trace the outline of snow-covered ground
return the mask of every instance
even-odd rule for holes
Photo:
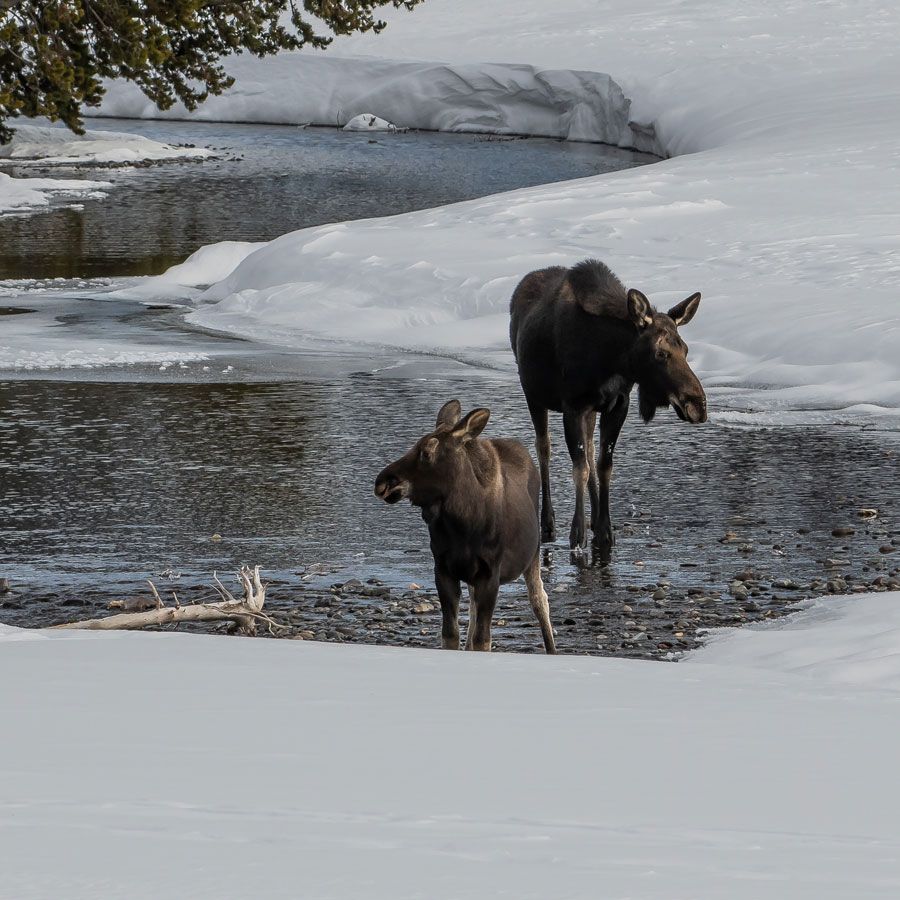
[[[895,50],[900,7],[871,0],[787,0],[636,0],[626,5],[592,0],[531,0],[486,4],[481,0],[432,0],[411,14],[394,12],[385,34],[338,40],[326,54],[301,54],[264,62],[241,58],[232,64],[240,79],[233,91],[201,108],[200,117],[343,123],[363,111],[406,126],[550,134],[652,148],[671,158],[654,166],[508,194],[407,216],[311,229],[279,238],[246,259],[236,270],[202,274],[216,278],[193,322],[240,333],[300,341],[310,334],[462,354],[511,366],[505,338],[508,297],[519,276],[536,267],[600,256],[629,284],[644,288],[661,307],[698,289],[705,295],[701,311],[686,332],[695,362],[717,402],[744,409],[853,408],[865,414],[900,408],[900,178],[900,59]],[[115,87],[104,108],[109,115],[148,115],[148,106],[132,90]]]
[[[686,665],[589,658],[470,654],[182,635],[26,632],[0,627],[0,720],[5,731],[0,750],[0,895],[4,900],[142,898],[431,898],[628,898],[632,900],[892,900],[900,894],[900,783],[896,776],[900,641],[900,594],[820,601],[820,608],[771,628],[730,633]],[[879,622],[878,652],[872,650],[867,621]]]

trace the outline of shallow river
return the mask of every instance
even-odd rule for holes
[[[0,373],[0,570],[13,589],[0,595],[0,621],[34,626],[103,613],[111,600],[148,596],[147,578],[185,602],[210,596],[211,572],[232,573],[241,562],[258,563],[273,582],[267,606],[294,637],[435,646],[439,627],[425,526],[410,506],[386,507],[371,494],[375,474],[429,428],[439,405],[451,397],[494,410],[488,433],[533,441],[517,382],[510,376],[417,356],[319,358],[185,330],[176,313],[87,298],[61,301],[57,327],[107,334],[138,343],[149,336],[212,354],[215,365],[112,368],[19,376]],[[897,435],[856,428],[741,428],[719,424],[691,427],[665,412],[649,427],[631,417],[619,446],[612,505],[619,541],[610,564],[571,554],[563,544],[548,549],[546,577],[561,650],[666,659],[697,644],[706,629],[781,615],[800,599],[830,591],[885,589],[897,581]],[[607,148],[542,141],[489,142],[449,135],[350,136],[331,131],[129,122],[110,124],[158,137],[226,148],[224,161],[109,174],[117,185],[107,199],[28,218],[0,219],[0,269],[5,277],[106,276],[158,271],[202,244],[225,238],[257,240],[308,224],[421,207],[556,178],[571,178],[640,161]],[[520,584],[503,588],[494,639],[498,649],[538,650],[539,640]],[[573,503],[559,421],[555,422],[554,475],[560,533]],[[25,292],[2,303],[25,310],[36,295]]]

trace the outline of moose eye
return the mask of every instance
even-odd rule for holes
[[[431,438],[424,442],[420,449],[419,458],[421,462],[429,464],[434,462],[438,449],[438,440]]]
[[[668,359],[671,354],[667,351],[661,348],[657,350],[655,355],[657,360],[664,361]]]

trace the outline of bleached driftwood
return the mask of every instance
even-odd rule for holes
[[[251,569],[246,565],[237,573],[245,594],[239,600],[214,576],[214,586],[222,598],[221,602],[181,605],[175,597],[175,606],[165,606],[153,583],[149,582],[157,603],[157,608],[141,612],[124,613],[100,618],[79,621],[53,626],[58,629],[129,630],[187,622],[201,622],[230,621],[234,623],[234,631],[246,634],[255,634],[257,619],[266,622],[270,628],[279,627],[273,620],[263,613],[266,586],[260,580],[259,565]]]

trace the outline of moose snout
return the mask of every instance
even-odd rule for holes
[[[682,405],[685,420],[694,424],[700,424],[707,421],[707,410],[705,397],[694,397],[685,399]]]
[[[374,491],[375,495],[389,504],[393,504],[399,502],[406,494],[405,488],[406,482],[393,473],[389,469],[385,469],[377,476]]]
[[[696,396],[670,396],[670,402],[676,413],[681,420],[694,424],[700,424],[707,421],[707,412],[706,399],[704,395]]]

